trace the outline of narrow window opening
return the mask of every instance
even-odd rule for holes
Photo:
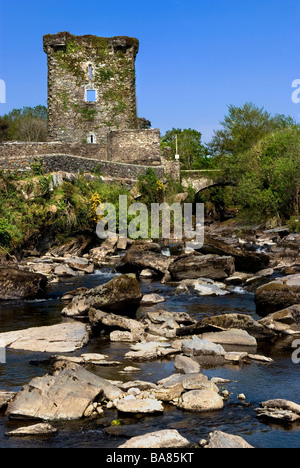
[[[92,77],[92,65],[89,65],[89,78],[91,81]]]
[[[86,101],[89,102],[96,102],[96,90],[86,90]]]
[[[96,142],[96,138],[94,134],[91,134],[89,135],[87,140],[89,144],[95,144]]]

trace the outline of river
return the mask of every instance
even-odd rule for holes
[[[116,448],[131,437],[163,429],[176,429],[195,445],[202,439],[207,439],[209,432],[219,430],[232,434],[239,435],[256,448],[298,448],[300,437],[300,424],[286,425],[262,422],[257,417],[254,409],[258,407],[260,402],[270,399],[281,398],[299,403],[300,374],[297,365],[292,362],[290,349],[286,347],[284,341],[279,341],[274,345],[259,345],[258,352],[274,359],[272,365],[254,362],[249,365],[229,365],[213,368],[201,368],[208,377],[219,377],[232,380],[223,387],[231,393],[222,411],[207,413],[190,413],[182,411],[169,404],[162,416],[140,416],[120,418],[115,410],[106,410],[104,418],[71,422],[60,422],[52,424],[58,429],[57,435],[48,437],[14,439],[5,437],[5,432],[28,424],[23,422],[10,421],[4,416],[0,416],[0,448]],[[93,274],[49,285],[45,299],[19,302],[2,303],[0,307],[0,332],[57,324],[62,321],[61,310],[65,306],[60,299],[62,294],[81,286],[94,287],[110,280],[114,275],[107,269]],[[216,297],[199,297],[195,295],[174,296],[172,287],[154,282],[142,282],[141,286],[144,293],[158,292],[166,297],[166,302],[151,310],[163,309],[175,312],[187,312],[192,318],[200,319],[206,316],[237,312],[251,315],[254,319],[258,319],[255,309],[254,295],[237,288],[228,296]],[[128,381],[133,380],[146,380],[154,383],[174,373],[174,360],[167,359],[144,363],[125,361],[123,356],[130,349],[127,343],[112,343],[104,336],[91,340],[87,347],[72,355],[94,352],[108,355],[110,360],[122,361],[122,366],[104,368],[89,366],[87,369],[107,379]],[[17,391],[34,377],[46,374],[51,369],[45,355],[26,352],[7,350],[7,364],[0,364],[0,390]],[[140,372],[122,373],[123,369],[128,365],[140,368]],[[245,393],[246,401],[242,402],[236,397],[241,393]]]

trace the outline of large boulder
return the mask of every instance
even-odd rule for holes
[[[196,252],[191,254],[185,254],[176,258],[171,264],[169,270],[173,280],[180,281],[190,279],[208,278],[214,280],[224,280],[230,276],[235,272],[235,267],[234,258],[228,256],[224,257],[216,255],[202,255]]]
[[[161,401],[154,399],[137,399],[134,397],[128,399],[124,398],[116,401],[115,404],[116,407],[119,412],[127,413],[140,414],[147,414],[160,413],[164,411],[163,405]]]
[[[271,338],[275,336],[274,332],[264,326],[264,324],[254,320],[250,315],[232,313],[234,314],[225,314],[216,316],[206,317],[194,325],[180,328],[177,332],[178,336],[183,336],[196,334],[201,334],[212,331],[219,331],[231,329],[237,329],[246,330],[250,335],[259,340],[263,340],[267,338]]]
[[[287,308],[269,315],[258,322],[266,328],[274,332],[279,333],[292,335],[293,334],[300,334],[300,306],[299,304]]]
[[[76,270],[84,272],[90,274],[94,272],[94,265],[90,263],[88,259],[79,257],[73,257],[65,259],[65,263],[71,268],[74,270]]]
[[[26,351],[55,353],[62,352],[73,352],[83,347],[88,343],[90,335],[90,327],[85,324],[77,322],[71,323],[63,323],[51,326],[31,328],[27,329],[3,333],[0,334],[0,341],[9,349],[22,350]]]
[[[71,257],[82,257],[89,249],[93,241],[91,235],[91,238],[81,235],[57,247],[51,248],[47,253],[55,257],[66,257],[64,258]],[[41,249],[42,251],[45,249]]]
[[[15,392],[5,391],[0,391],[0,411],[2,411],[6,409],[8,404],[14,398],[16,394]]]
[[[183,325],[191,324],[195,323],[195,319],[194,321],[186,312],[171,312],[164,310],[160,310],[158,311],[148,311],[146,315],[146,318],[150,320],[152,323],[162,325],[167,322],[174,320],[179,324],[185,324]]]
[[[59,266],[55,267],[54,272],[53,272],[55,276],[62,278],[76,277],[79,274],[73,270],[69,265],[57,265]]]
[[[299,264],[300,239],[300,234],[295,234],[295,233],[287,236],[277,242],[271,249],[271,255],[273,260],[283,267],[293,267],[293,265]]]
[[[187,374],[191,374],[195,373],[195,374],[199,373],[201,368],[200,364],[193,359],[189,357],[181,355],[177,355],[175,359],[174,368],[175,366],[175,371],[180,373]]]
[[[144,334],[146,325],[141,323],[136,320],[110,313],[105,312],[92,308],[89,311],[89,319],[92,326],[97,328],[99,327],[114,328],[128,331],[134,334],[139,335]]]
[[[62,314],[66,316],[74,317],[79,316],[86,316],[91,308],[100,309],[107,312],[127,312],[135,313],[140,303],[143,296],[138,282],[135,275],[130,274],[116,277],[107,283],[105,284],[89,290],[78,296],[74,297],[71,303],[67,307],[63,309]]]
[[[204,448],[211,449],[249,449],[254,448],[245,441],[242,437],[228,434],[220,431],[216,431],[209,434],[209,443]]]
[[[183,280],[176,289],[175,294],[187,293],[191,290],[200,296],[223,296],[229,294],[229,291],[226,290],[225,284],[218,282],[214,282],[213,280],[206,278],[202,278],[197,280]]]
[[[171,448],[182,448],[189,447],[190,444],[189,441],[180,435],[177,430],[170,430],[163,430],[152,433],[146,434],[132,438],[124,444],[119,447],[119,449],[127,449],[146,448],[150,449]]]
[[[266,268],[269,264],[270,260],[267,254],[259,252],[245,250],[245,244],[240,244],[239,239],[237,238],[233,238],[214,236],[206,233],[204,245],[201,251],[205,253],[234,256],[236,268],[238,271],[255,273]]]
[[[165,298],[155,293],[151,293],[153,294],[148,294],[144,295],[140,304],[142,306],[151,306],[160,303],[165,302]]]
[[[228,330],[217,332],[206,333],[202,335],[203,340],[211,341],[212,343],[221,344],[222,346],[227,345],[239,347],[252,347],[257,348],[257,343],[255,338],[248,334],[246,330],[235,329],[233,328]]]
[[[225,355],[225,350],[220,344],[216,344],[211,341],[205,340],[195,336],[191,339],[187,339],[182,341],[182,350],[185,355],[189,357],[196,356],[212,356],[216,357]]]
[[[291,401],[280,399],[276,399],[263,402],[260,404],[261,408],[256,409],[257,416],[261,419],[267,419],[271,420],[280,421],[284,423],[290,423],[294,422],[299,421],[300,417],[300,405],[297,404]]]
[[[154,390],[155,397],[158,398],[162,395],[162,392],[167,390],[172,391],[179,393],[168,400],[171,400],[175,397],[179,398],[184,391],[197,390],[210,390],[218,393],[218,389],[216,385],[211,381],[204,374],[198,373],[191,373],[189,374],[174,374],[168,377],[163,379],[158,382],[158,389]]]
[[[22,270],[9,266],[0,266],[0,300],[9,300],[30,299],[44,294],[47,283],[47,277],[41,274]]]
[[[170,343],[163,342],[161,339],[159,341],[153,342],[144,342],[135,344],[130,346],[132,350],[125,354],[125,359],[130,359],[136,361],[147,361],[168,356],[173,355],[180,351],[171,347]]]
[[[201,412],[221,410],[224,406],[224,402],[221,396],[216,392],[210,389],[204,389],[200,390],[195,390],[189,391],[183,394],[180,398],[177,405],[178,407],[187,411],[194,411]]]
[[[255,296],[255,300],[257,309],[257,313],[261,316],[265,316],[272,313],[300,303],[300,274],[296,274],[280,278],[257,289]]]
[[[68,362],[61,361],[56,363],[53,372],[42,377],[35,378],[28,384],[24,386],[9,405],[7,412],[10,419],[29,419],[50,421],[63,420],[76,420],[82,418],[89,405],[96,400],[107,399],[112,400],[123,397],[122,391],[105,380],[87,371],[79,365]]]
[[[106,258],[112,254],[114,254],[116,250],[118,241],[118,236],[112,236],[114,237],[109,237],[102,243],[100,247],[98,247],[94,248],[89,251],[89,257],[93,262],[95,264],[99,266],[103,266],[101,265],[106,262]]]
[[[19,428],[15,430],[4,433],[6,437],[22,437],[35,436],[33,437],[42,436],[46,436],[55,435],[58,431],[57,429],[52,427],[50,424],[46,423],[42,423],[31,426]]]
[[[127,252],[116,267],[116,270],[122,273],[141,273],[144,269],[149,269],[154,272],[159,276],[163,276],[168,273],[168,269],[171,262],[171,258],[161,254],[161,248],[158,244],[152,243],[143,243],[141,244],[134,244]]]

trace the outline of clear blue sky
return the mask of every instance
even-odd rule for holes
[[[18,0],[10,2],[0,0],[0,79],[5,80],[7,89],[7,104],[0,104],[0,115],[6,113],[16,107],[46,105],[47,93],[47,76],[46,57],[42,48],[42,35],[66,30],[76,35],[91,34],[108,37],[118,35],[137,37],[140,41],[140,51],[137,57],[137,91],[139,116],[150,119],[153,127],[161,129],[162,133],[173,127],[194,128],[202,132],[204,141],[208,141],[226,113],[228,104],[242,105],[247,101],[251,101],[272,113],[290,114],[300,122],[300,104],[296,105],[291,100],[293,80],[300,79],[300,52],[299,29],[300,0],[153,0],[149,2],[138,0],[91,0],[84,2],[73,0],[52,0],[48,2],[39,0]]]

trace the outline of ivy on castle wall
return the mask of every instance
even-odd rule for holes
[[[70,35],[65,45],[52,48],[51,55],[49,82],[49,108],[53,108],[53,124],[62,136],[59,130],[65,123],[61,120],[64,115],[69,130],[63,133],[68,138],[76,138],[81,141],[86,133],[92,131],[106,127],[114,129],[127,128],[137,128],[137,122],[135,92],[135,73],[134,54],[127,53],[128,47],[134,46],[138,48],[138,40],[126,38],[126,45],[122,46],[108,38],[103,38],[95,36],[82,36],[78,37]],[[97,102],[85,102],[84,91],[90,87],[97,90]],[[76,128],[76,122],[78,127],[78,135],[70,134],[71,130]],[[93,66],[92,80],[89,75],[89,63]],[[88,126],[92,121],[94,126]],[[58,110],[61,109],[61,116]]]
[[[72,105],[75,110],[76,110],[78,114],[80,114],[81,121],[90,121],[90,122],[94,121],[97,114],[97,109],[93,108],[90,108],[86,106],[82,106],[73,103]]]

